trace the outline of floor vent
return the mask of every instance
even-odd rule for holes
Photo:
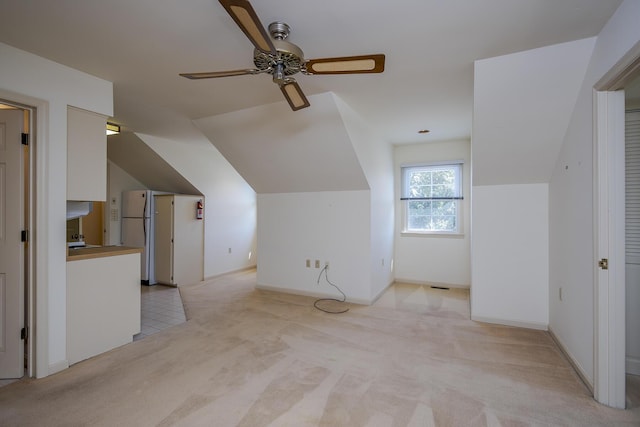
[[[446,290],[450,290],[450,288],[448,287],[435,286],[431,286],[429,287],[433,289]]]

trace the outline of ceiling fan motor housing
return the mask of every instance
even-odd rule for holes
[[[279,76],[273,73],[282,74],[282,77],[293,75],[302,71],[305,63],[303,51],[295,44],[285,41],[289,34],[290,28],[286,23],[278,22],[274,22],[269,25],[269,31],[271,35],[273,45],[276,49],[275,55],[271,52],[266,52],[256,49],[254,51],[254,63],[258,70],[272,74],[280,80]]]

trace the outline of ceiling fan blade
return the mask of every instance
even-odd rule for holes
[[[276,55],[276,50],[269,36],[264,27],[261,23],[256,13],[248,0],[219,0],[221,4],[227,11],[237,24],[258,50]]]
[[[211,72],[189,73],[180,73],[179,75],[186,78],[195,80],[196,79],[203,79],[223,77],[244,75],[251,74],[258,74],[262,71],[255,69],[245,69],[243,70],[237,70],[225,71]]]
[[[314,59],[306,61],[306,70],[307,74],[341,74],[364,73],[381,73],[384,71],[385,59],[385,54],[375,54],[369,55],[329,58]]]
[[[311,106],[308,100],[295,80],[290,79],[280,86],[282,92],[289,104],[292,110],[295,111]]]

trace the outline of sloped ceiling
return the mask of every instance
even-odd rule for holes
[[[308,97],[315,108],[292,112],[284,101],[197,120],[193,123],[200,129],[257,193],[277,193],[362,190],[369,187],[332,93],[325,93]]]
[[[590,38],[479,61],[475,65],[473,134],[472,143],[473,185],[516,184],[549,182],[571,118],[596,39]]]
[[[369,123],[382,138],[392,143],[406,143],[465,138],[470,136],[473,87],[473,61],[597,35],[622,0],[430,0],[360,1],[330,0],[314,1],[284,0],[251,0],[264,26],[274,21],[284,21],[293,28],[289,41],[300,46],[308,59],[384,52],[388,56],[384,74],[349,76],[296,76],[306,95],[334,92]],[[177,73],[251,68],[253,47],[217,0],[157,1],[153,0],[6,0],[0,3],[0,41],[114,83],[115,121],[132,131],[187,143],[193,141],[192,127],[187,119],[208,117],[281,101],[282,94],[267,75],[193,81],[179,77]],[[428,135],[417,134],[424,127],[432,130]]]
[[[135,134],[131,132],[127,132],[116,135],[112,135],[107,138],[107,157],[134,178],[150,189],[183,194],[203,194]]]

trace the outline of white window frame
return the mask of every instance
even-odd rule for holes
[[[462,210],[463,190],[463,161],[458,160],[456,161],[450,161],[434,163],[429,163],[409,164],[401,165],[400,178],[400,183],[402,214],[402,235],[439,235],[441,236],[452,235],[458,236],[462,234],[463,230],[462,226],[463,214]],[[456,173],[456,179],[454,191],[454,196],[450,199],[444,199],[454,201],[456,206],[455,219],[456,228],[452,230],[441,230],[409,229],[409,213],[408,204],[412,200],[409,193],[408,179],[410,172],[421,169],[437,169],[439,168],[453,168]],[[414,200],[425,200],[422,198],[412,199]],[[433,199],[437,201],[442,199]]]

